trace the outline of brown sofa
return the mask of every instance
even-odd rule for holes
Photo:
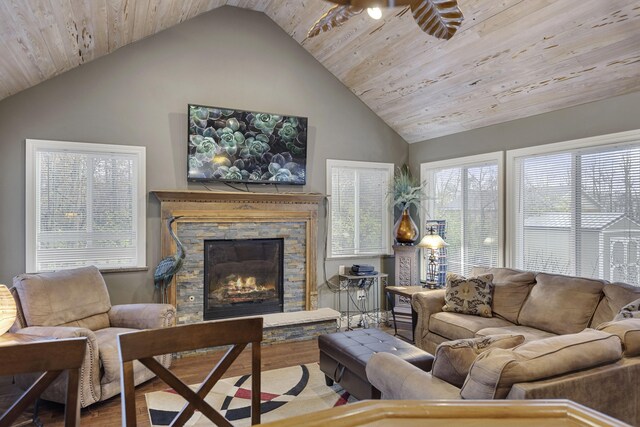
[[[492,349],[480,354],[473,363],[461,389],[431,374],[416,369],[387,355],[374,355],[367,366],[368,380],[382,392],[383,398],[402,399],[499,399],[570,399],[635,425],[640,425],[640,388],[636,385],[640,374],[640,318],[611,322],[622,307],[640,297],[640,287],[591,279],[521,271],[503,268],[475,268],[471,275],[491,273],[494,277],[493,317],[488,318],[442,311],[444,303],[444,290],[430,291],[413,295],[412,304],[418,315],[415,335],[417,346],[433,354],[440,343],[456,340],[494,336],[498,334],[522,335],[526,342],[512,349]],[[511,375],[512,381],[504,382]]]
[[[58,338],[87,337],[87,349],[80,376],[80,406],[85,407],[120,393],[120,365],[117,344],[117,334],[142,329],[162,328],[175,325],[175,307],[164,304],[143,304],[111,305],[105,282],[98,269],[93,266],[50,273],[24,274],[14,278],[12,292],[18,308],[18,316],[11,332]],[[59,378],[40,396],[47,400],[63,403],[65,398],[65,378]],[[135,385],[153,378],[154,374],[136,361],[134,365]],[[21,376],[16,379],[19,386],[26,388],[34,381],[34,376]],[[171,363],[171,355],[164,355],[158,359],[164,366],[169,367]]]

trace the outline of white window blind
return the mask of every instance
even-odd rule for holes
[[[34,140],[27,140],[27,225],[27,271],[49,271],[91,265],[104,269],[140,267],[145,265],[144,221],[145,217],[145,182],[144,147],[136,147]]]
[[[363,256],[389,254],[391,250],[391,227],[390,204],[387,196],[393,175],[393,164],[333,160],[327,160],[327,188],[330,193],[329,244],[329,257]]]
[[[428,200],[427,204],[427,217],[436,220],[446,220],[447,259],[448,271],[461,274],[468,275],[473,266],[501,266],[502,254],[501,248],[502,226],[502,153],[488,153],[490,154],[422,164],[421,171],[422,176],[427,185]]]
[[[537,151],[529,150],[520,155],[517,151],[511,155],[514,174],[513,186],[514,208],[514,261],[516,268],[628,282],[638,284],[640,233],[640,133],[631,138],[626,132],[619,143],[611,144],[610,138],[593,138],[541,147]]]

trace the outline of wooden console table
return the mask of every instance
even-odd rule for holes
[[[516,401],[495,400],[491,401],[456,400],[452,401],[405,401],[389,400],[375,401],[371,400],[359,402],[260,425],[267,427],[296,427],[300,426],[311,427],[383,427],[387,426],[402,427],[420,427],[428,425],[430,427],[476,427],[481,426],[504,427],[516,426],[521,427],[577,427],[581,426],[598,427],[631,427],[625,423],[591,409],[568,400],[538,400]]]

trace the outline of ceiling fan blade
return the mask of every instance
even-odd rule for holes
[[[341,25],[353,16],[360,14],[364,10],[360,8],[347,5],[336,5],[330,9],[317,20],[308,32],[307,37],[311,38],[323,32],[328,31],[333,28]]]
[[[415,20],[423,31],[440,39],[450,39],[456,32],[460,26],[463,20],[463,14],[459,8],[456,0],[414,0],[411,4],[411,10]]]

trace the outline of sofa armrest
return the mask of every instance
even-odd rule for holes
[[[154,329],[175,326],[176,316],[176,310],[171,304],[161,304],[149,303],[147,304],[128,304],[112,306],[108,314],[111,327],[119,327],[137,329]]]
[[[609,415],[633,425],[640,425],[640,389],[637,385],[637,380],[640,376],[640,358],[623,358],[617,362],[565,375],[543,380],[514,384],[506,398],[515,400],[530,399],[568,399]]]
[[[376,353],[367,361],[366,372],[369,382],[381,392],[383,399],[399,399],[403,400],[428,399],[460,399],[460,389],[414,366],[395,355],[387,353]]]
[[[414,335],[415,345],[421,349],[426,350],[426,345],[424,341],[429,331],[429,324],[430,316],[435,313],[441,312],[444,305],[445,289],[441,289],[439,290],[432,290],[424,292],[418,292],[412,296],[412,306],[417,314],[417,318]]]
[[[87,337],[87,347],[80,373],[80,399],[81,407],[85,407],[100,400],[101,395],[100,380],[100,373],[99,350],[96,336],[93,331],[85,328],[56,326],[33,326],[21,329],[17,333],[33,335],[44,337],[51,337],[59,339],[66,338]],[[59,378],[41,395],[45,399],[60,403],[64,403],[66,394],[66,382],[63,378]],[[17,384],[23,388],[30,386],[33,381],[33,376],[27,375],[16,377]]]

